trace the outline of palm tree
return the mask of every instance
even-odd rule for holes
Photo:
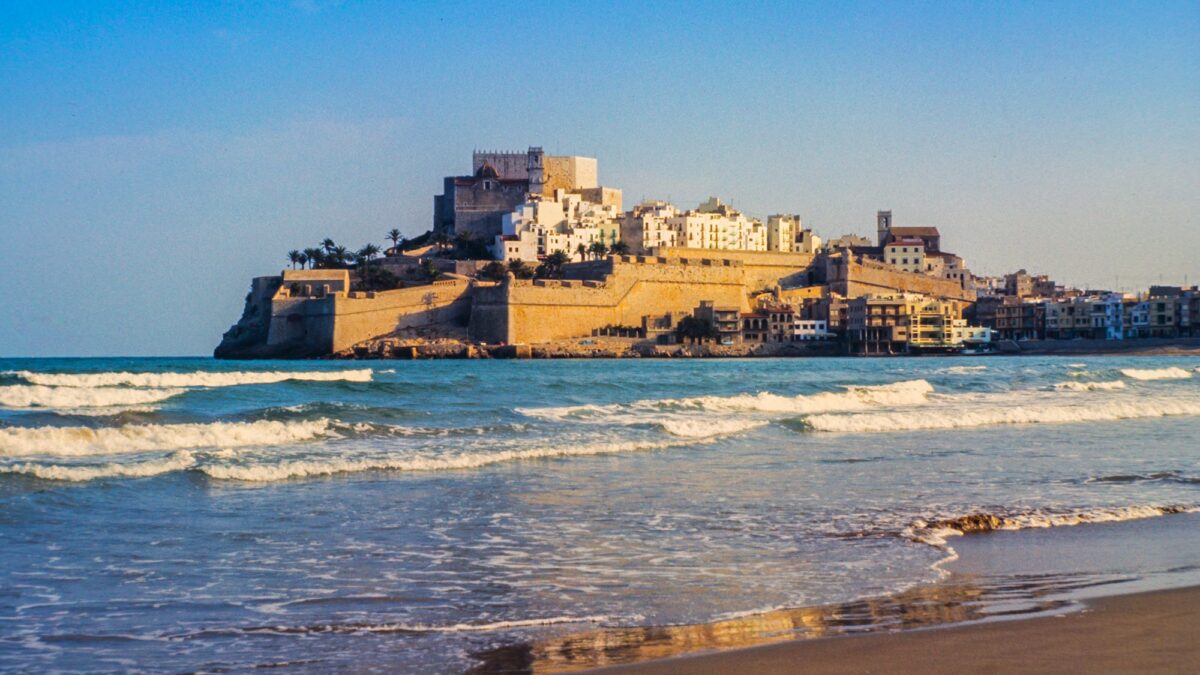
[[[452,240],[450,236],[444,231],[439,231],[434,235],[433,239],[439,250],[445,250]]]
[[[402,238],[400,231],[396,228],[389,230],[386,237],[392,241],[394,250],[398,255],[399,251],[399,242]]]
[[[534,270],[527,266],[525,262],[518,259],[509,261],[507,270],[512,272],[514,276],[519,279],[528,279],[534,277]]]
[[[313,247],[304,249],[303,253],[306,257],[311,269],[315,269],[318,267],[323,265],[325,256],[321,249]]]
[[[597,260],[603,257],[607,254],[608,250],[604,243],[601,241],[594,241],[589,247],[588,251],[595,256]]]
[[[365,285],[370,286],[370,263],[373,257],[380,253],[380,248],[373,244],[369,243],[359,250],[357,255],[363,260],[363,269],[361,275]]]
[[[292,266],[292,269],[296,269],[296,265],[300,262],[301,255],[300,251],[296,250],[292,250],[288,252],[287,256]]]
[[[298,256],[297,262],[299,263],[301,269],[303,269],[308,261],[309,261],[309,257],[305,253],[301,252]]]
[[[582,243],[579,243],[576,249],[576,252],[579,256],[581,261],[585,261],[588,250],[586,245]]]
[[[625,255],[629,254],[630,250],[629,246],[623,240],[619,240],[612,243],[609,249],[613,255]]]
[[[344,265],[351,257],[350,251],[343,246],[334,246],[331,251],[332,265]]]

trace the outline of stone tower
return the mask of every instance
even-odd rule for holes
[[[542,196],[544,192],[545,180],[544,153],[542,147],[529,147],[527,155],[527,159],[528,179],[529,183],[528,192],[532,195]]]
[[[877,234],[878,238],[877,245],[881,247],[887,244],[890,239],[890,231],[892,224],[892,212],[889,210],[881,210],[877,212]]]

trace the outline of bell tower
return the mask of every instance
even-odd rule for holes
[[[539,197],[543,196],[545,183],[544,154],[542,147],[534,147],[530,146],[528,150],[527,157],[527,165],[529,186],[528,190],[531,195],[535,195]]]
[[[890,232],[892,224],[892,212],[889,210],[881,210],[877,212],[877,232],[878,240],[877,245],[881,247],[887,244],[891,238]]]

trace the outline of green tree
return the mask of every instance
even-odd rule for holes
[[[398,255],[400,248],[400,240],[403,238],[400,232],[397,228],[389,230],[386,237],[393,242],[393,249]]]
[[[300,262],[302,255],[299,250],[292,250],[288,252],[287,256],[292,266],[292,269],[296,269],[297,264]]]
[[[369,243],[358,251],[357,255],[362,261],[362,271],[360,275],[365,285],[369,288],[372,284],[372,277],[370,264],[373,258],[380,253],[379,247]]]
[[[331,266],[336,267],[343,266],[349,262],[352,257],[348,249],[343,246],[335,246],[330,252]]]
[[[326,238],[321,242],[321,246],[327,254],[332,253],[336,246],[335,242],[330,238]]]
[[[434,235],[433,240],[439,251],[444,251],[449,246],[452,241],[451,236],[444,231],[439,231]]]
[[[608,251],[608,249],[602,241],[595,241],[588,248],[589,252],[598,260],[606,255]]]
[[[314,269],[324,266],[324,261],[325,255],[320,248],[314,248],[305,248],[303,254],[307,257],[310,269]]]
[[[588,246],[582,243],[579,243],[576,248],[576,254],[578,254],[581,262],[585,260],[588,252]]]
[[[535,274],[535,270],[531,268],[523,261],[518,259],[514,259],[509,262],[507,270],[513,273],[514,276],[519,279],[529,279],[533,278]]]
[[[502,281],[506,278],[507,269],[503,263],[499,261],[491,261],[480,270],[479,277],[496,281]]]
[[[617,240],[612,243],[610,247],[611,253],[615,255],[627,255],[631,252],[628,244],[621,240]]]
[[[298,262],[302,270],[308,262],[309,258],[307,254],[303,252],[300,252],[298,258]]]
[[[677,335],[682,339],[687,339],[693,342],[693,343],[714,338],[716,334],[713,325],[709,322],[694,316],[689,316],[681,319],[676,328]]]
[[[426,258],[422,260],[420,267],[422,273],[428,280],[433,281],[437,279],[441,274],[435,262],[431,258]]]

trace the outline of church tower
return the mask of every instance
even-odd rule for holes
[[[889,210],[881,210],[877,212],[877,231],[878,241],[877,245],[881,247],[886,245],[891,240],[892,212]]]
[[[535,195],[539,197],[543,196],[545,183],[544,154],[542,147],[529,147],[527,157],[527,165],[529,185],[528,191],[531,195]]]

